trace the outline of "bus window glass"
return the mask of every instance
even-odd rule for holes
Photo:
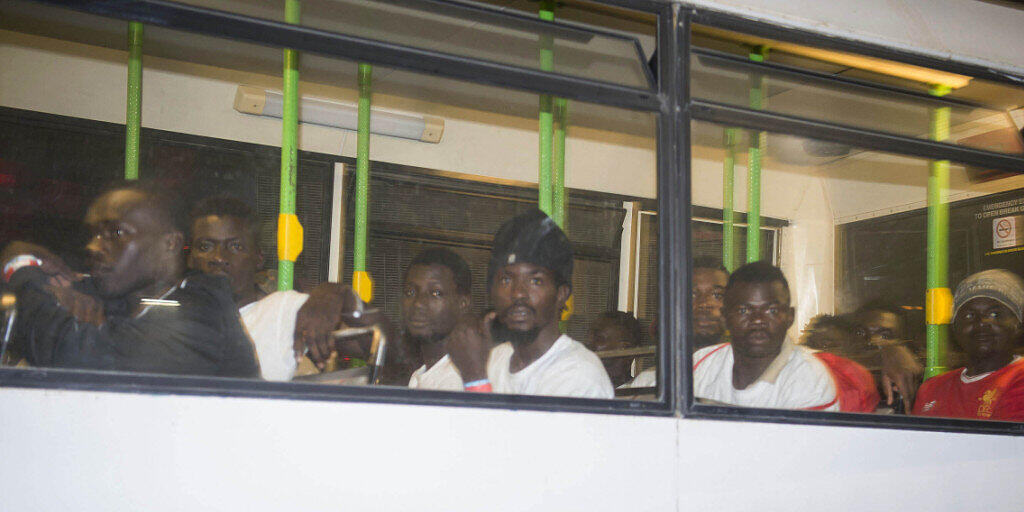
[[[446,4],[430,0],[395,0],[379,1],[357,0],[307,0],[302,2],[301,24],[307,27],[392,43],[529,68],[542,69],[541,61],[537,58],[538,38],[549,41],[557,56],[549,64],[555,72],[645,89],[654,88],[644,64],[645,58],[632,38],[611,32],[594,33],[593,28],[561,23],[561,9],[558,23],[539,22],[536,5],[528,8],[530,12],[515,12],[510,9],[500,15],[465,4]],[[252,0],[188,0],[182,3],[271,20],[282,20],[281,4]]]
[[[657,311],[658,211],[654,115],[309,55],[299,56],[295,179],[282,178],[285,106],[280,49],[147,26],[142,37],[143,82],[137,180],[121,183],[127,165],[125,128],[126,22],[42,8],[8,17],[3,36],[5,102],[0,109],[0,191],[6,196],[2,239],[9,296],[17,300],[12,339],[4,355],[4,365],[180,375],[197,375],[357,386],[371,385],[584,398],[658,399]],[[360,101],[369,101],[368,152],[362,152],[358,129]],[[54,70],[60,70],[60,85],[51,84]],[[42,23],[59,13],[60,23]]]
[[[950,144],[1016,155],[1024,155],[1024,140],[1020,134],[1020,117],[1015,121],[1012,111],[1024,104],[1024,90],[971,77],[837,51],[760,38],[699,25],[693,28],[695,49],[691,62],[692,97],[704,100],[923,139],[931,138],[930,119],[935,109],[943,109],[950,122],[950,131],[944,140]]]
[[[697,122],[693,123],[693,204],[722,212],[721,225],[751,223],[754,215],[783,221],[773,260],[761,246],[761,260],[737,257],[735,248],[764,243],[735,232],[730,243],[724,235],[709,254],[696,250],[693,265],[693,308],[694,392],[697,402],[755,407],[1020,421],[1018,372],[1024,283],[1016,256],[1024,243],[1014,235],[1024,197],[1014,180],[985,181],[969,166],[872,151],[837,143]],[[949,174],[939,204],[948,208],[948,226],[929,221],[928,174]],[[929,242],[929,228],[946,241]]]

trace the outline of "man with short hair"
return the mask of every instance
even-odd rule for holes
[[[256,284],[256,273],[263,265],[263,256],[259,246],[260,221],[254,211],[246,202],[229,195],[217,195],[204,198],[194,205],[190,214],[188,262],[189,267],[208,274],[225,276],[230,283],[236,302],[241,306],[253,303],[266,295]]]
[[[4,276],[18,296],[15,347],[33,365],[137,372],[245,377],[258,377],[258,368],[252,346],[241,327],[225,280],[199,274],[185,274],[181,256],[185,227],[175,200],[150,183],[131,182],[118,185],[101,194],[89,207],[84,221],[91,236],[87,248],[91,276],[69,285],[75,278],[60,259],[42,248],[21,242],[10,243],[3,252]]]
[[[614,398],[614,390],[599,358],[580,343],[560,333],[558,323],[571,292],[573,253],[569,240],[552,219],[535,208],[506,222],[496,233],[488,273],[488,285],[494,309],[482,319],[465,318],[448,337],[448,352],[461,375],[466,389],[471,391],[601,398]]]
[[[356,300],[349,288],[335,283],[322,283],[309,294],[289,290],[266,294],[256,285],[256,276],[264,261],[259,245],[259,219],[248,204],[232,196],[210,196],[198,202],[191,212],[190,232],[191,240],[188,261],[189,267],[207,274],[225,276],[231,284],[233,295],[244,325],[255,346],[260,364],[261,375],[265,380],[286,381],[295,377],[299,361],[308,348],[310,359],[322,369],[332,353],[340,348],[329,334],[341,324],[343,312],[352,307]],[[345,349],[349,354],[362,354],[366,350],[350,343]]]
[[[1024,334],[1024,280],[1007,270],[993,269],[972,274],[959,284],[954,295],[954,317],[952,330],[955,340],[967,352],[967,366],[927,379],[920,388],[913,410],[916,415],[1011,421],[1024,421],[1024,359],[1014,356],[1013,350]]]
[[[421,365],[412,373],[408,384],[410,388],[449,390],[462,390],[464,383],[446,350],[446,341],[458,321],[470,312],[472,276],[468,265],[463,258],[449,249],[437,247],[424,250],[414,257],[405,274],[400,302],[405,344],[411,352],[418,352]]]
[[[725,288],[728,282],[729,276],[727,269],[716,260],[710,257],[698,257],[693,260],[692,289],[693,327],[693,345],[696,350],[721,343],[725,335],[725,327],[722,310]]]
[[[852,318],[854,325],[854,333],[865,343],[876,347],[891,346],[902,343],[906,338],[906,332],[903,311],[896,305],[878,299],[874,299],[866,302],[853,313]]]
[[[693,270],[691,283],[693,348],[697,350],[724,342],[726,331],[722,311],[724,293],[729,277],[727,269],[713,257],[702,256],[694,259],[692,265]],[[653,367],[644,370],[624,386],[630,388],[653,387],[657,386],[657,368]]]
[[[906,345],[907,336],[905,316],[901,308],[893,304],[877,299],[866,302],[852,315],[855,337],[860,341],[859,348],[867,348],[866,354],[862,351],[862,357],[848,356],[862,364],[877,361],[880,366],[880,386],[886,398],[886,403],[897,408],[896,413],[909,413],[924,369]],[[902,406],[896,403],[896,398],[901,398]],[[876,355],[877,359],[866,356]]]
[[[704,348],[694,354],[694,393],[697,398],[728,404],[755,407],[862,412],[872,412],[879,399],[870,375],[864,368],[851,361],[796,345],[786,334],[793,322],[795,312],[791,305],[788,283],[781,271],[767,262],[754,262],[739,268],[730,276],[725,292],[723,313],[732,342]]]

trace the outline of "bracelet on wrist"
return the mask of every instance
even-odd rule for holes
[[[3,276],[4,282],[8,282],[15,272],[20,269],[27,266],[42,266],[42,260],[34,256],[27,254],[22,254],[14,257],[5,263],[3,270]]]
[[[464,384],[464,390],[471,392],[492,392],[492,386],[489,379],[482,379],[473,381]]]

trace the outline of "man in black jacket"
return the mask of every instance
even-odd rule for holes
[[[237,377],[259,377],[253,346],[241,328],[230,288],[224,278],[199,274],[183,275],[182,245],[184,238],[184,220],[176,203],[161,191],[147,184],[129,183],[108,190],[91,204],[84,221],[91,237],[87,247],[91,277],[78,280],[59,258],[43,248],[22,242],[9,243],[0,257],[4,265],[4,278],[17,294],[18,304],[13,347],[33,365],[104,370]]]

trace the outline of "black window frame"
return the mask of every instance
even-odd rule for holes
[[[211,378],[60,370],[0,368],[0,386],[147,393],[475,407],[566,412],[668,416],[690,418],[1018,435],[1024,434],[1024,424],[952,419],[727,407],[698,404],[694,402],[689,342],[691,257],[689,243],[691,216],[690,133],[692,121],[707,121],[851,144],[868,149],[961,162],[1020,173],[1024,170],[1024,158],[796,117],[691,99],[689,86],[690,24],[695,23],[766,37],[893,60],[1023,87],[1024,77],[985,67],[842,37],[830,36],[715,10],[659,0],[593,0],[598,3],[649,13],[657,17],[656,89],[646,90],[420,49],[159,0],[31,0],[113,18],[319,54],[351,61],[360,61],[478,83],[528,91],[657,114],[657,168],[660,223],[659,272],[665,285],[659,290],[659,337],[661,393],[657,401],[600,400],[524,395],[492,395],[377,387],[352,387]]]

